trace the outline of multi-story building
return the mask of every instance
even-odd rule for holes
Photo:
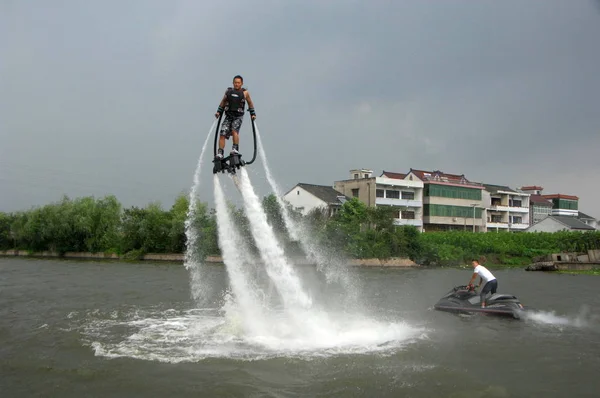
[[[530,198],[530,194],[516,191],[506,186],[488,184],[484,184],[483,198],[482,201],[487,211],[486,222],[486,231],[494,230],[499,231],[499,230],[516,231],[524,230],[529,227],[530,210],[529,206]]]
[[[552,209],[553,205],[552,202],[542,196],[543,187],[539,186],[523,186],[519,191],[530,194],[530,202],[529,221],[530,225],[535,224],[552,214]]]
[[[469,181],[464,175],[450,174],[439,171],[425,171],[411,168],[403,179],[407,181],[418,181],[423,183],[423,231],[472,230],[478,232],[485,232],[485,223],[482,219],[486,209],[482,204],[482,192],[484,188],[481,184]]]
[[[373,177],[373,170],[365,169],[350,170],[350,179],[337,181],[334,182],[334,189],[348,197],[356,197],[368,206],[372,207],[381,206],[392,206],[395,212],[394,223],[398,225],[413,225],[422,231],[423,221],[423,182],[419,180],[406,180],[404,174],[384,172],[378,177]]]
[[[552,201],[552,215],[559,215],[573,216],[578,217],[578,197],[576,196],[560,194],[551,194],[549,195],[541,195],[546,199]]]

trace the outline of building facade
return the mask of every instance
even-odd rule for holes
[[[334,189],[348,197],[355,197],[370,207],[385,206],[391,206],[394,210],[394,225],[412,225],[422,231],[423,223],[423,182],[406,180],[404,174],[382,172],[382,176],[374,177],[371,169],[356,169],[350,171],[350,179],[337,181],[334,182]]]
[[[530,206],[529,217],[530,225],[537,223],[552,214],[552,209],[553,205],[551,201],[547,199],[542,196],[543,187],[539,186],[522,186],[520,191],[530,194]]]
[[[485,209],[482,203],[482,194],[483,188],[482,184],[469,181],[464,175],[450,174],[439,171],[425,171],[411,168],[404,178],[407,181],[418,181],[423,183],[423,231],[471,230],[475,232],[482,232],[486,230],[484,219]]]
[[[524,230],[530,226],[530,194],[514,190],[506,186],[488,184],[484,184],[483,198],[482,200],[486,210],[486,231],[498,231],[502,230],[509,231],[520,231]]]

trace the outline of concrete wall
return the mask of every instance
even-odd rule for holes
[[[358,199],[369,207],[375,205],[376,183],[376,179],[374,178],[367,178],[352,180],[334,181],[334,189],[340,192],[344,195],[350,198],[354,197],[352,193],[352,189],[359,189],[358,195]]]
[[[588,253],[589,261],[596,262],[600,262],[600,250],[588,250]]]
[[[318,198],[303,188],[297,186],[288,193],[288,194],[283,197],[283,199],[292,205],[294,209],[299,208],[304,208],[300,211],[303,215],[307,215],[311,210],[318,207],[327,208],[327,203]]]

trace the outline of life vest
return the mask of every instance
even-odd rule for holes
[[[244,115],[245,106],[246,102],[244,92],[247,90],[244,88],[237,90],[231,87],[229,87],[226,92],[227,103],[225,109],[228,114],[240,116]]]

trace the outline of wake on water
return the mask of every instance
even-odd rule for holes
[[[286,255],[271,227],[244,167],[240,169],[236,185],[242,195],[243,205],[260,258],[254,258],[233,221],[218,173],[214,175],[214,190],[219,242],[229,282],[223,304],[218,308],[207,304],[215,289],[203,262],[203,253],[197,249],[201,236],[193,222],[197,204],[203,158],[211,134],[209,131],[196,167],[185,228],[187,241],[184,263],[189,272],[192,297],[201,309],[160,309],[142,310],[138,308],[120,316],[94,320],[85,326],[87,336],[97,355],[112,357],[122,356],[170,362],[195,361],[210,357],[222,357],[246,359],[270,358],[279,356],[306,357],[388,351],[397,349],[424,336],[424,330],[401,322],[380,321],[362,314],[354,307],[334,310],[326,298],[318,300],[310,291],[310,283],[303,279]],[[343,286],[347,297],[356,297],[357,285],[346,268],[333,259],[311,239],[308,231],[293,221],[282,199],[277,185],[270,172],[257,130],[260,152],[270,185],[275,192],[283,213],[285,224],[292,238],[298,239],[302,247],[324,277],[327,284],[338,283]],[[132,334],[122,336],[123,330],[133,330]]]
[[[535,311],[527,312],[523,315],[525,320],[541,325],[549,325],[560,329],[569,328],[594,328],[599,326],[600,319],[598,316],[591,314],[589,307],[584,306],[578,314],[574,316],[562,315],[558,315],[553,311]]]

